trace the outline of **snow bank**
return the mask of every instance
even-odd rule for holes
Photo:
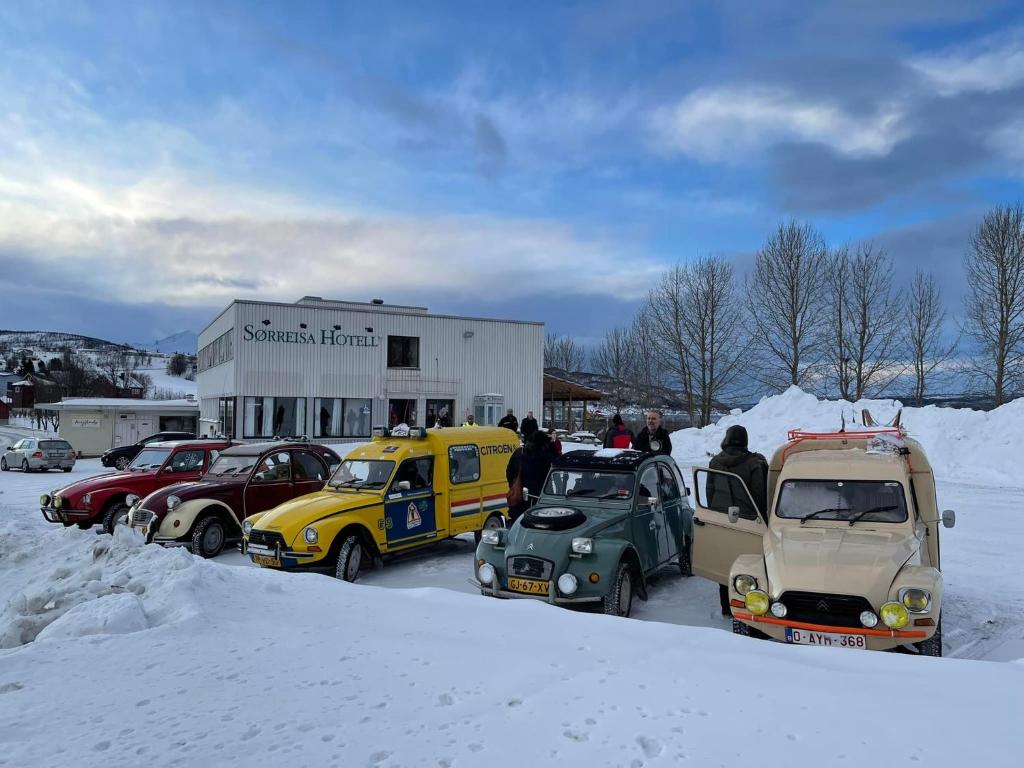
[[[739,423],[747,429],[751,448],[769,458],[774,450],[786,441],[788,430],[836,431],[841,427],[844,418],[848,430],[860,426],[862,409],[869,409],[877,423],[887,423],[902,409],[902,422],[910,435],[922,443],[939,479],[1022,486],[1017,452],[1024,429],[1024,399],[1016,400],[990,412],[929,406],[921,408],[905,407],[897,400],[862,400],[857,402],[821,400],[797,387],[792,387],[782,394],[764,398],[747,412],[734,411],[715,424],[701,429],[684,429],[672,433],[673,456],[681,466],[706,465],[709,456],[717,452],[728,427]]]

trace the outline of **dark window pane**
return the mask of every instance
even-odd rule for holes
[[[419,368],[419,337],[388,336],[387,346],[388,362],[388,367]]]
[[[450,446],[449,453],[450,478],[452,483],[464,483],[476,481],[480,476],[480,469],[479,452],[475,445]]]
[[[327,476],[327,471],[323,464],[317,457],[310,453],[305,451],[293,452],[293,466],[294,478],[297,480],[317,480],[322,482],[326,482]]]

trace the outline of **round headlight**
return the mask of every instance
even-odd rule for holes
[[[779,602],[773,602],[770,607],[770,611],[772,615],[778,618],[784,618],[787,614],[787,608],[783,603]]]
[[[175,495],[171,495],[166,499],[166,504],[168,511],[172,511],[178,507],[181,503],[181,499]]]
[[[909,622],[909,614],[906,608],[902,603],[894,602],[887,602],[881,606],[880,615],[882,622],[888,627],[892,629],[900,629],[906,626]]]
[[[311,544],[315,544],[318,540],[318,531],[314,528],[308,527],[303,530],[303,536],[306,543]]]
[[[126,496],[125,502],[129,507],[133,507],[141,500],[139,496],[135,494],[130,494]]]
[[[859,618],[861,623],[864,627],[871,628],[875,627],[878,622],[878,617],[873,611],[865,611],[860,614]]]
[[[60,508],[63,504],[63,500],[61,496],[55,495],[52,500],[53,504],[55,508]]]
[[[931,597],[930,593],[926,590],[914,588],[909,588],[902,591],[901,603],[911,612],[920,613],[926,612],[930,606]]]
[[[564,573],[559,578],[557,582],[558,589],[562,594],[571,595],[575,593],[578,587],[578,580],[572,573]]]
[[[246,519],[243,523],[243,532],[246,536],[252,531],[253,527],[253,523]]]
[[[47,507],[51,501],[51,497],[47,494],[40,495],[40,506]]]
[[[760,616],[764,615],[769,611],[770,599],[767,593],[759,590],[751,590],[745,596],[745,604],[747,608],[752,614]]]
[[[757,589],[758,585],[756,578],[749,575],[742,574],[734,577],[733,584],[735,589],[742,597],[752,590]]]
[[[84,506],[89,506],[91,503],[91,493],[85,493],[82,500]]]
[[[489,563],[483,563],[478,570],[478,577],[481,583],[489,585],[493,583],[495,578],[495,568]]]

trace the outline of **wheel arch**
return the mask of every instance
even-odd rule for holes
[[[199,520],[212,514],[217,516],[225,526],[227,533],[232,536],[241,536],[241,525],[237,520],[232,509],[222,501],[207,498],[190,500],[183,503],[173,511],[167,514],[160,526],[160,535],[177,538],[181,538],[192,535],[195,525]],[[174,526],[174,521],[179,521],[179,526]]]
[[[360,522],[354,521],[343,526],[334,537],[329,550],[329,560],[336,559],[343,543],[351,535],[357,535],[367,552],[373,559],[381,558],[381,554],[375,540],[367,527]]]

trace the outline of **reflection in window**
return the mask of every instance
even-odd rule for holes
[[[388,336],[387,345],[387,367],[392,368],[419,368],[419,337]]]
[[[244,434],[246,438],[263,437],[283,437],[300,436],[306,433],[305,424],[305,398],[269,397],[245,397],[244,402]]]

